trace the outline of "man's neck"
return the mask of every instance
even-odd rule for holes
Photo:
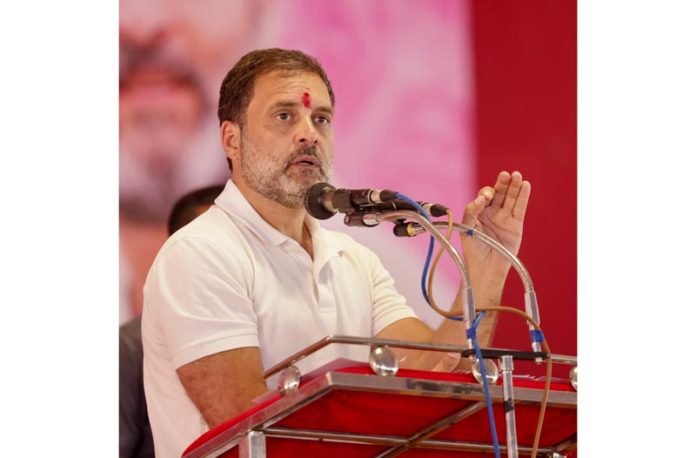
[[[240,192],[265,221],[280,232],[298,243],[312,256],[311,243],[311,239],[307,230],[303,229],[306,213],[304,206],[296,209],[284,206],[263,196],[251,188],[242,180],[237,180],[233,179]]]

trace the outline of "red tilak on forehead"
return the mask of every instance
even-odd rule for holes
[[[309,93],[305,92],[302,96],[302,102],[305,107],[310,108],[311,106],[311,97]]]

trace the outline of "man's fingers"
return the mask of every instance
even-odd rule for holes
[[[478,196],[482,196],[485,198],[486,204],[489,204],[495,196],[495,191],[493,187],[489,186],[484,186],[486,187],[481,188],[478,193]]]
[[[479,195],[465,207],[464,214],[462,220],[462,224],[472,227],[475,227],[477,220],[478,216],[485,207],[486,205],[486,199],[483,195]]]
[[[529,199],[531,192],[531,186],[530,182],[526,180],[522,182],[520,190],[512,212],[512,216],[520,220],[524,219]]]
[[[519,193],[521,188],[522,182],[522,176],[520,172],[514,171],[511,176],[510,183],[507,190],[503,204],[503,208],[512,212]]]
[[[494,186],[495,195],[490,205],[494,207],[501,207],[505,198],[511,178],[510,174],[505,171],[501,171],[498,176],[496,182]]]
[[[468,226],[475,227],[479,216],[484,209],[489,206],[500,209],[507,210],[513,216],[520,219],[524,218],[529,197],[531,190],[531,186],[529,182],[523,180],[522,175],[518,170],[511,173],[504,171],[499,174],[494,187],[487,186],[480,189],[476,198],[467,205],[462,219],[462,223]]]

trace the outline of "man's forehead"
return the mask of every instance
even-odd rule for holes
[[[317,74],[313,72],[303,71],[272,71],[262,74],[256,78],[252,100],[256,99],[262,103],[272,103],[276,99],[292,97],[300,100],[307,97],[305,94],[309,95],[313,101],[325,103],[330,105],[330,98],[327,87],[321,77]]]

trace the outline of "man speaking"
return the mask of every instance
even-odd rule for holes
[[[333,159],[333,128],[335,97],[325,71],[315,59],[298,51],[268,49],[247,53],[229,72],[221,85],[218,109],[221,142],[231,165],[231,178],[213,207],[169,239],[158,254],[149,273],[144,292],[143,333],[145,390],[157,456],[178,456],[197,436],[251,407],[255,398],[269,391],[262,372],[297,351],[332,333],[426,342],[465,343],[463,323],[445,320],[435,332],[422,322],[395,289],[391,277],[374,253],[344,234],[323,229],[304,209],[303,200],[310,186],[331,179]],[[518,172],[501,172],[494,186],[483,187],[466,208],[463,223],[489,234],[516,254],[521,241],[523,220],[531,188]],[[462,245],[470,273],[476,304],[487,307],[499,302],[510,263],[485,246],[467,238]],[[439,354],[395,349],[402,368],[453,370],[457,363]],[[330,346],[297,364],[302,373],[339,357],[365,360],[366,348]],[[482,346],[488,344],[496,317],[493,313],[479,326]],[[461,310],[461,301],[455,301],[451,310]]]

